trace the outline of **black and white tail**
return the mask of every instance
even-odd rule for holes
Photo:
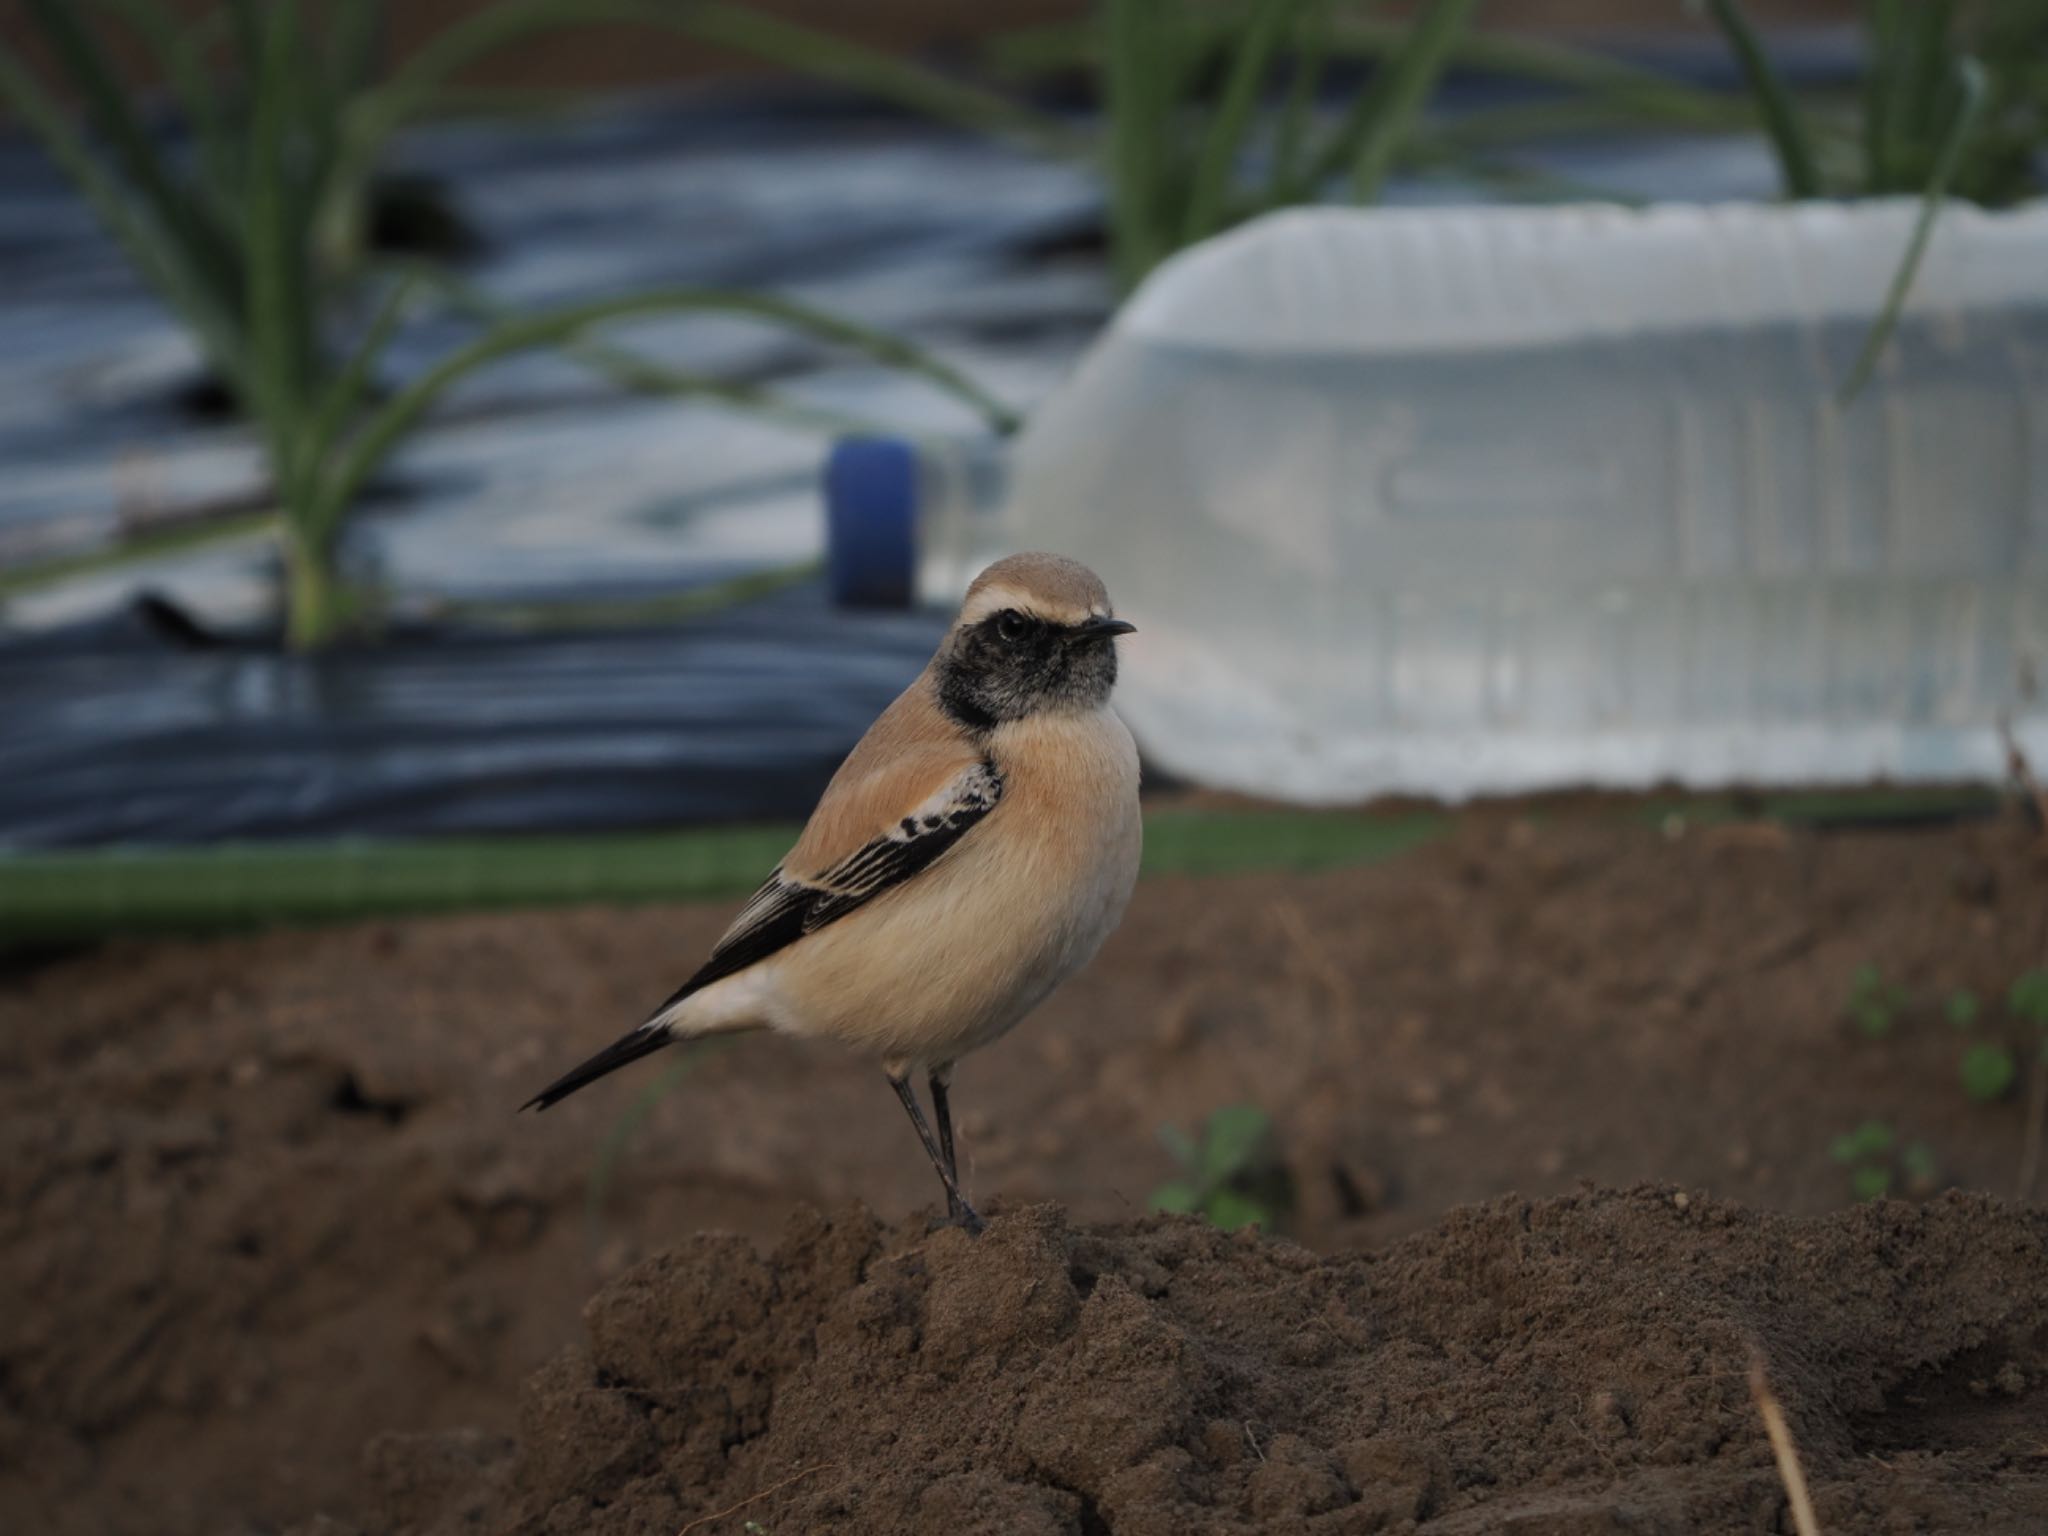
[[[568,1072],[521,1106],[522,1110],[532,1108],[544,1110],[597,1079],[659,1050],[679,1038],[658,1017],[611,1044]]]

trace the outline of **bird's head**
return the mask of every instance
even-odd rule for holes
[[[1044,712],[1086,712],[1106,703],[1117,676],[1114,638],[1136,627],[1113,616],[1106,590],[1098,577],[1080,563],[1058,555],[1035,553],[1009,556],[985,569],[970,586],[960,613],[937,656],[936,672],[941,704],[955,719],[977,730]]]

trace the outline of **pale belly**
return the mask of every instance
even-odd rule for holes
[[[913,1068],[945,1064],[1000,1037],[1091,959],[1122,916],[1137,875],[1142,835],[1137,799],[1135,750],[1121,723],[1106,715],[1107,726],[1064,746],[1057,779],[1021,768],[1011,772],[1002,803],[956,849],[923,874],[761,964],[748,991],[757,999],[763,1022],[792,1034],[831,1038]]]

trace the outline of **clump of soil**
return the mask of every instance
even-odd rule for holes
[[[1826,1530],[2048,1529],[2048,1214],[1971,1196],[1796,1219],[1650,1186],[1536,1202],[1511,1198],[1468,1209],[1380,1254],[1321,1258],[1293,1245],[1173,1217],[1086,1228],[1048,1204],[1004,1215],[978,1243],[953,1230],[914,1240],[855,1208],[829,1218],[805,1212],[766,1258],[734,1235],[703,1234],[626,1272],[586,1307],[584,1346],[558,1357],[526,1386],[517,1451],[495,1455],[475,1438],[382,1441],[371,1458],[387,1488],[380,1524],[398,1532],[657,1533],[765,1530],[1076,1536],[1265,1531],[1779,1531],[1785,1499],[1746,1379],[1754,1351],[1785,1407]]]

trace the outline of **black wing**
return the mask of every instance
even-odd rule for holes
[[[941,796],[817,876],[794,878],[779,867],[753,896],[699,971],[655,1010],[656,1019],[696,991],[745,968],[843,916],[932,865],[995,807],[1001,796],[1004,781],[992,763],[985,760],[951,782]]]
[[[992,810],[1001,798],[1004,779],[992,763],[984,760],[954,780],[940,796],[814,878],[797,879],[778,867],[742,910],[703,966],[653,1012],[643,1025],[565,1075],[523,1106],[546,1108],[590,1082],[673,1041],[666,1024],[672,1011],[695,992],[754,964],[845,915],[931,866]]]

